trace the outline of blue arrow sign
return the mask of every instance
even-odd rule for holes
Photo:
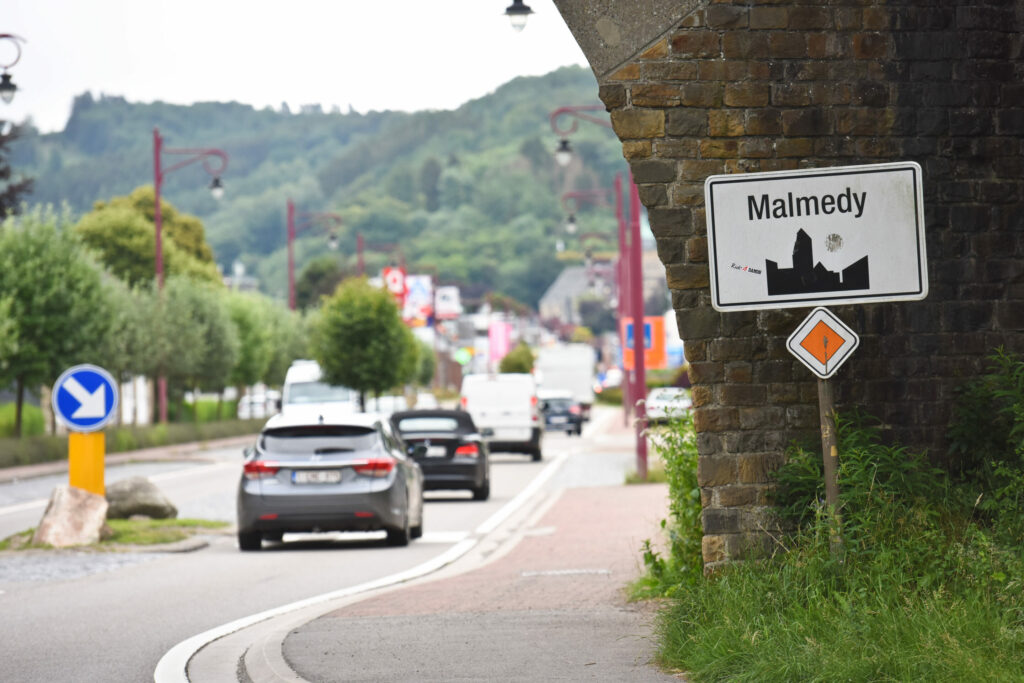
[[[51,398],[52,405],[56,418],[69,429],[76,432],[92,432],[103,428],[112,418],[118,404],[117,384],[108,371],[96,365],[83,364],[69,368],[63,372],[54,385]]]

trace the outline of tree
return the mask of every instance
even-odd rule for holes
[[[12,126],[7,133],[0,131],[0,182],[4,185],[0,193],[0,219],[12,214],[19,213],[22,197],[32,191],[34,182],[32,179],[22,176],[14,179],[9,159],[11,153],[10,148],[11,143],[19,137],[20,131],[17,126]]]
[[[525,342],[520,342],[517,346],[508,353],[501,361],[499,365],[499,371],[502,373],[529,373],[533,371],[534,357],[533,352]]]
[[[345,278],[349,275],[334,255],[325,255],[308,263],[295,283],[296,303],[299,308],[304,309],[317,306],[322,296],[330,295]]]
[[[66,213],[58,215],[52,210],[38,208],[23,216],[8,218],[0,227],[0,290],[10,302],[10,316],[17,326],[18,344],[7,358],[8,366],[0,371],[0,385],[15,384],[16,406],[14,433],[20,437],[23,400],[25,387],[52,383],[62,371],[72,364],[98,361],[111,313],[101,283],[101,271],[89,258],[79,242],[70,231],[70,221]]]
[[[439,184],[442,171],[442,166],[436,157],[431,156],[425,160],[420,170],[420,188],[424,198],[426,211],[435,212],[440,208],[440,191]]]
[[[271,343],[271,357],[264,378],[265,383],[272,386],[282,386],[288,368],[294,360],[308,357],[308,337],[309,321],[298,313],[279,305],[273,305],[268,308]]]
[[[142,186],[133,191],[131,195],[116,197],[108,202],[96,202],[92,211],[84,215],[74,229],[98,257],[115,275],[134,286],[150,282],[154,277],[155,249],[155,196],[152,186]],[[212,251],[206,241],[203,225],[196,217],[180,213],[168,202],[162,200],[164,267],[166,276],[181,274],[211,282],[221,282],[213,258]]]
[[[434,349],[430,346],[423,342],[419,342],[418,363],[418,367],[416,375],[416,383],[421,386],[429,386],[433,379],[436,371],[436,361]]]
[[[239,341],[239,353],[229,375],[229,382],[238,389],[239,399],[244,395],[245,388],[260,381],[266,376],[272,357],[271,341],[272,337],[266,309],[265,299],[259,296],[240,292],[231,292],[227,299],[229,313],[235,327]]]
[[[410,341],[411,335],[403,323],[393,298],[387,291],[370,286],[364,278],[345,280],[332,296],[326,299],[319,314],[314,320],[311,338],[312,355],[320,364],[325,380],[332,384],[347,386],[359,392],[361,405],[365,406],[366,392],[379,393],[394,387],[407,379],[408,356],[416,348]]]

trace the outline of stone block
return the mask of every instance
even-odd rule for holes
[[[698,457],[698,484],[703,487],[709,487],[722,486],[734,483],[737,475],[736,459],[731,457]]]
[[[650,60],[661,59],[669,56],[670,52],[669,45],[667,39],[661,39],[639,55],[641,60]]]
[[[631,90],[631,100],[633,105],[637,107],[644,107],[667,108],[680,105],[682,95],[682,85],[677,85],[656,83],[652,84],[634,85]]]
[[[738,141],[731,139],[712,139],[700,141],[700,153],[702,158],[735,158],[738,153]]]
[[[634,182],[638,184],[643,183],[666,183],[675,180],[677,173],[677,165],[675,161],[651,159],[647,160],[632,161],[630,165],[632,170]]]
[[[117,481],[106,487],[106,498],[109,505],[106,517],[113,519],[126,519],[136,515],[141,515],[155,519],[172,519],[177,517],[177,509],[158,487],[143,476],[135,476]]]
[[[692,237],[686,241],[686,256],[688,261],[699,263],[706,263],[708,258],[707,241],[706,237]]]
[[[728,384],[720,388],[720,404],[727,406],[740,406],[761,405],[765,403],[767,395],[767,390],[766,386],[760,385],[738,384]]]
[[[788,28],[792,30],[825,29],[834,28],[832,11],[828,8],[803,5],[805,6],[800,6],[792,7],[789,12],[789,19]]]
[[[714,137],[742,136],[745,131],[744,122],[745,116],[743,111],[731,110],[715,110],[710,112],[707,117],[707,129],[709,134]]]
[[[710,535],[715,535],[733,533],[737,530],[740,520],[740,509],[734,508],[710,508],[702,511],[702,521],[705,534]]]
[[[651,157],[652,153],[652,144],[650,140],[628,140],[622,143],[623,156],[628,160],[647,159]]]
[[[716,337],[720,332],[722,314],[709,307],[704,308],[696,308],[685,310],[676,310],[677,325],[681,336],[684,340],[697,339],[704,339]]]
[[[708,113],[705,109],[683,108],[677,108],[668,112],[665,123],[665,133],[672,136],[702,136],[708,133]]]
[[[723,4],[717,4],[709,6],[705,13],[705,22],[707,27],[715,29],[728,29],[745,28],[748,24],[748,19],[747,8],[738,6]]]
[[[105,523],[108,504],[104,497],[75,487],[62,485],[54,488],[43,516],[32,538],[33,543],[47,545],[58,548],[94,544],[99,542],[101,530]]]
[[[832,132],[832,125],[830,119],[821,108],[809,108],[805,109],[786,110],[782,112],[782,131],[787,136],[806,136],[825,135]]]
[[[720,56],[721,50],[718,32],[699,30],[687,30],[679,32],[672,36],[671,43],[672,54],[677,57],[689,59],[716,57]]]
[[[631,139],[650,138],[662,137],[665,133],[665,112],[654,109],[619,109],[611,112],[611,120],[616,134],[623,140]]]
[[[674,289],[697,289],[709,286],[709,270],[707,265],[697,265],[672,263],[666,266],[666,275],[668,287]],[[678,245],[680,258],[682,258],[682,243]]]
[[[599,86],[598,96],[608,109],[621,108],[627,104],[626,90],[623,85],[613,84],[608,84]]]
[[[795,59],[807,57],[807,41],[804,33],[776,32],[771,32],[769,35],[768,56],[781,59]]]
[[[739,456],[738,461],[737,482],[747,484],[765,484],[770,482],[772,473],[782,464],[783,455],[779,453],[759,453]]]
[[[704,563],[709,564],[723,562],[727,559],[725,552],[725,536],[719,535],[709,535],[705,534],[702,539],[702,555]]]
[[[889,44],[888,40],[884,34],[876,33],[857,33],[853,35],[852,46],[852,53],[855,58],[860,59],[881,59],[886,58],[889,54]]]
[[[788,27],[788,9],[784,7],[759,6],[750,8],[749,13],[749,28],[757,30],[770,29],[782,29]]]
[[[751,83],[731,83],[726,85],[723,100],[727,106],[742,107],[758,107],[768,105],[770,98],[770,85],[765,83]]]
[[[721,432],[738,428],[739,423],[737,409],[732,407],[704,407],[693,411],[694,427],[699,432]]]
[[[719,505],[725,508],[755,505],[759,499],[760,487],[754,486],[725,486],[716,489],[717,500]]]

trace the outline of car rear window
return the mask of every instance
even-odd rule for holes
[[[549,409],[562,410],[568,410],[573,406],[573,401],[569,399],[547,399],[545,402]]]
[[[297,427],[287,427],[264,431],[259,442],[263,451],[270,453],[286,454],[293,453],[323,453],[370,450],[379,442],[379,432],[370,427],[326,425],[313,425]]]
[[[355,400],[356,395],[349,387],[328,385],[322,382],[298,382],[289,385],[288,404],[304,404],[338,402],[350,402]]]
[[[409,417],[400,420],[398,424],[399,430],[404,433],[409,432],[454,432],[459,430],[459,421],[455,418],[439,416],[424,416],[422,417]]]

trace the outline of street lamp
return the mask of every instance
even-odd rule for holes
[[[624,223],[620,223],[620,252],[621,256],[620,275],[628,273],[628,310],[633,322],[634,378],[631,394],[635,404],[637,472],[640,479],[647,479],[647,445],[644,433],[646,413],[643,400],[646,396],[646,371],[645,364],[642,250],[640,231],[640,208],[638,191],[630,175],[629,188],[629,241],[625,239]],[[606,111],[602,105],[560,106],[549,114],[551,130],[566,144],[560,144],[558,151],[571,155],[567,137],[576,131],[580,120],[596,124],[609,129],[613,126],[608,118],[593,115],[589,112]],[[564,129],[558,122],[564,116],[572,119],[571,125]],[[621,177],[616,177],[616,195],[621,198]]]
[[[25,42],[23,38],[13,34],[4,33],[0,35],[0,40],[6,39],[11,41],[14,45],[16,52],[14,60],[7,64],[0,64],[3,72],[0,76],[0,98],[9,105],[12,101],[18,88],[7,71],[9,68],[14,66],[20,60],[21,54],[21,49],[20,42]]]
[[[558,165],[564,168],[570,164],[573,157],[573,151],[567,138],[562,138],[555,152],[555,158]]]
[[[212,196],[218,200],[223,194],[223,186],[219,177],[226,169],[229,157],[223,150],[210,148],[182,149],[163,148],[163,139],[159,132],[158,128],[154,127],[153,136],[154,162],[154,212],[155,234],[155,272],[159,290],[162,291],[164,284],[164,268],[163,259],[161,191],[164,178],[167,174],[201,160],[205,169],[213,178],[210,187]],[[158,378],[158,399],[159,421],[163,423],[167,422],[167,388],[166,379],[162,374]],[[162,154],[185,156],[182,160],[164,169],[162,162]],[[216,165],[210,163],[216,159]]]
[[[342,219],[337,213],[317,213],[303,212],[298,215],[300,221],[296,223],[296,209],[293,201],[289,198],[287,202],[287,238],[288,260],[288,298],[290,310],[296,310],[295,272],[294,263],[294,241],[298,233],[314,224],[324,225],[336,228],[342,224]],[[335,251],[338,246],[338,238],[335,230],[330,230],[328,234],[328,248]]]
[[[524,28],[527,22],[528,16],[534,12],[529,6],[524,4],[522,0],[513,0],[513,4],[506,8],[505,15],[509,18],[512,28],[517,32],[521,32]]]
[[[574,234],[577,229],[577,223],[576,219],[575,214],[570,214],[567,219],[565,226],[565,231],[569,234]]]

